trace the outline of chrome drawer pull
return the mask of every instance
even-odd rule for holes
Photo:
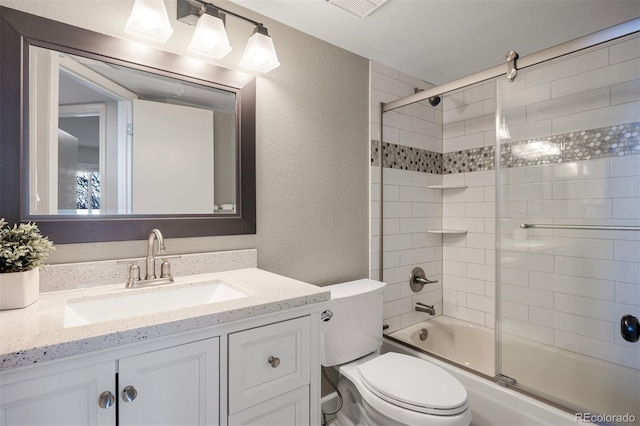
[[[268,361],[272,367],[273,368],[277,368],[280,364],[280,360],[278,357],[270,356],[268,360]]]

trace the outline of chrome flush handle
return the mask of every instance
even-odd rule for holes
[[[331,310],[324,310],[320,315],[320,317],[321,321],[325,322],[330,321],[334,314],[333,313]]]

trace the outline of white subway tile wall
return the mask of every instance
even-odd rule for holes
[[[500,174],[501,220],[501,305],[503,330],[540,342],[640,370],[640,349],[619,337],[620,319],[625,314],[640,316],[640,236],[638,232],[586,230],[526,230],[518,228],[521,223],[611,225],[640,225],[640,155],[592,159],[556,164],[549,164],[502,170]],[[512,141],[542,137],[640,121],[640,38],[636,37],[519,73],[517,87],[501,80],[499,91]],[[444,294],[447,301],[448,286],[447,249],[444,250]],[[477,287],[458,288],[454,291],[467,293],[467,297],[477,291]],[[445,315],[448,305],[465,298],[457,298],[445,303]]]
[[[384,323],[390,327],[384,333],[390,333],[430,318],[429,314],[416,312],[413,305],[418,301],[434,306],[438,315],[442,314],[442,288],[439,283],[425,286],[421,292],[413,293],[409,286],[409,277],[412,269],[417,266],[422,267],[430,279],[442,280],[442,239],[440,235],[428,234],[427,229],[442,228],[442,191],[426,188],[430,185],[442,184],[442,175],[436,174],[389,168],[384,167],[383,178],[383,266],[384,280],[387,284],[384,299]],[[407,106],[385,114],[383,134],[384,142],[442,153],[442,106],[434,107],[426,103]],[[379,102],[387,102],[413,94],[414,87],[426,89],[434,86],[373,61],[371,65],[371,107],[372,139],[378,140]],[[372,202],[371,239],[371,278],[378,279],[379,263],[379,168],[371,166],[371,198]]]
[[[443,239],[443,296],[444,314],[450,316],[492,328],[495,322],[495,170],[444,174],[443,185],[467,185],[467,188],[443,190],[443,229],[463,229],[469,232],[465,235],[445,235]],[[444,128],[443,151],[449,153],[495,145],[495,81],[488,81],[471,86],[444,96],[443,124]]]
[[[640,315],[640,236],[638,232],[578,230],[521,230],[521,222],[602,225],[640,225],[640,154],[588,159],[590,152],[582,153],[579,161],[502,169],[499,176],[500,185],[496,191],[496,170],[465,172],[464,167],[443,167],[444,175],[384,168],[384,242],[383,265],[379,264],[378,168],[371,168],[372,230],[371,276],[376,279],[382,266],[386,283],[384,317],[389,333],[430,318],[413,310],[415,301],[436,305],[436,312],[493,328],[496,320],[496,210],[500,218],[500,238],[501,322],[504,332],[640,370],[640,348],[620,338],[619,321],[624,314]],[[500,79],[479,83],[443,96],[440,106],[414,105],[385,114],[384,142],[444,153],[446,159],[460,151],[477,150],[495,145],[496,83],[499,87],[500,107],[511,137],[507,143],[640,122],[640,37],[634,37],[519,72],[515,83]],[[412,93],[414,87],[427,88],[431,85],[372,61],[371,119],[373,140],[377,134],[380,101],[387,102]],[[441,281],[414,295],[409,288],[408,278],[413,266],[422,266],[429,277]],[[464,229],[466,234],[430,234],[425,231],[435,228]],[[427,185],[465,185],[465,189],[427,189]]]

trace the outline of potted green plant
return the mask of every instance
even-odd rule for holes
[[[22,308],[30,305],[39,299],[39,268],[43,266],[45,260],[53,247],[53,243],[41,234],[35,223],[23,223],[11,226],[2,218],[0,218],[0,310]]]

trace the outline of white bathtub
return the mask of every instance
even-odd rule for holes
[[[635,421],[629,424],[640,424],[640,390],[638,384],[639,372],[633,369],[518,337],[504,334],[502,345],[502,371],[517,380],[520,388],[535,389],[537,393],[546,394],[548,400],[564,401],[564,405],[576,407],[588,407],[593,413],[628,414],[635,416]],[[495,376],[495,343],[494,330],[449,317],[441,316],[392,333],[390,337],[444,359],[466,367],[490,377]],[[509,407],[518,407],[521,415],[530,411],[519,409],[526,401],[535,402],[540,409],[546,407],[555,412],[565,413],[546,404],[538,402],[517,392],[505,389],[488,380],[423,353],[389,341],[387,346],[421,357],[465,375],[465,379],[469,384],[468,389],[477,389],[476,399],[481,399],[477,406],[483,409],[489,401],[484,399],[486,390],[483,386],[496,387],[501,398],[512,394],[524,399],[520,402],[506,405],[502,408],[514,411]],[[428,338],[423,342],[419,337],[422,328],[428,330]],[[515,422],[490,423],[491,424],[532,424]],[[573,415],[569,415],[571,422],[575,424]],[[481,412],[476,417],[484,418]]]
[[[515,391],[502,387],[483,377],[465,370],[386,338],[381,352],[400,352],[421,358],[439,366],[454,375],[467,389],[472,413],[472,425],[503,425],[507,426],[530,425],[576,425],[575,416]],[[493,376],[494,367],[493,356],[494,344],[493,329],[473,325],[448,317],[439,317],[393,333],[391,337],[426,350],[432,351],[439,356],[477,370],[488,376]],[[428,328],[429,336],[425,342],[421,341],[418,336],[421,328]]]
[[[405,328],[389,335],[413,346],[474,370],[491,377],[495,376],[495,345],[494,330],[489,328],[456,319],[451,317],[439,316],[431,320],[422,322],[410,327]],[[419,336],[421,328],[428,330],[428,338],[422,341]]]

